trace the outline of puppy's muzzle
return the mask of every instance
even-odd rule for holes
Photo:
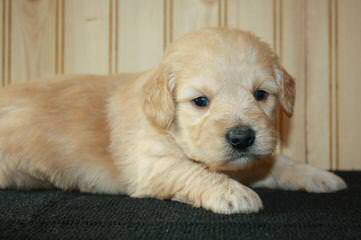
[[[255,132],[252,128],[248,127],[235,127],[233,128],[232,128],[227,132],[226,137],[227,142],[231,145],[234,150],[243,152],[247,150],[247,148],[253,145],[255,141]]]

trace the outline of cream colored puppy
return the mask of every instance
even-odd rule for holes
[[[144,73],[114,76],[68,76],[46,82],[35,82],[7,87],[0,91],[0,188],[28,189],[55,187],[66,190],[76,189],[84,192],[117,194],[124,193],[134,197],[155,197],[161,199],[172,199],[208,209],[218,213],[245,213],[256,212],[262,208],[262,202],[254,191],[233,178],[252,185],[294,190],[303,189],[312,192],[326,192],[339,190],[346,187],[345,183],[332,173],[309,166],[294,163],[284,157],[271,157],[277,141],[274,119],[276,106],[278,101],[288,115],[292,114],[295,96],[295,87],[293,79],[280,65],[277,57],[266,44],[251,34],[236,30],[208,29],[186,35],[174,43],[167,51],[163,61],[158,68]]]

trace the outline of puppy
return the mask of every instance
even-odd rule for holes
[[[169,47],[159,68],[142,73],[113,76],[66,76],[46,81],[14,85],[0,90],[0,188],[30,189],[55,187],[65,190],[78,190],[83,192],[117,194],[124,193],[134,197],[151,197],[176,200],[224,214],[258,212],[262,207],[262,202],[255,192],[242,183],[250,185],[291,190],[305,190],[311,192],[329,192],[346,188],[344,181],[332,173],[309,166],[295,163],[282,156],[272,156],[277,140],[274,117],[277,104],[281,105],[286,114],[291,117],[295,98],[295,83],[291,76],[282,68],[277,57],[266,44],[250,33],[237,30],[207,29],[184,36]]]

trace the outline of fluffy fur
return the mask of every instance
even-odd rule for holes
[[[295,163],[282,156],[271,156],[276,146],[277,137],[274,120],[277,102],[291,117],[295,98],[295,84],[292,78],[279,63],[277,56],[272,52],[268,45],[249,33],[237,30],[215,29],[206,29],[183,37],[171,45],[158,68],[143,73],[112,76],[66,76],[44,82],[32,82],[11,86],[0,90],[0,188],[28,189],[55,187],[66,190],[76,189],[84,192],[117,194],[124,193],[134,197],[155,197],[161,199],[172,199],[208,209],[218,213],[243,213],[256,212],[262,208],[262,202],[255,192],[242,183],[250,185],[293,190],[303,189],[312,192],[323,192],[334,191],[347,187],[341,179],[332,173],[309,166]],[[256,141],[246,153],[240,154],[234,151],[225,140],[226,131],[234,126],[251,126],[256,132]],[[210,100],[210,106],[200,109],[192,103],[192,99],[206,95]],[[253,94],[257,88],[271,93],[266,101],[256,101]]]

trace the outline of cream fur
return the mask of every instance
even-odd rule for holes
[[[334,174],[305,165],[296,164],[281,156],[273,158],[271,154],[275,148],[277,137],[274,120],[276,106],[279,101],[287,114],[292,115],[295,90],[293,78],[280,66],[277,57],[266,44],[252,34],[236,30],[216,29],[207,29],[189,34],[174,43],[167,51],[159,68],[142,73],[111,76],[65,76],[47,81],[13,85],[0,90],[0,187],[26,189],[55,187],[65,190],[76,189],[84,192],[117,194],[125,193],[135,197],[152,197],[181,201],[219,213],[243,213],[256,212],[262,208],[262,202],[254,191],[240,183],[293,190],[303,189],[316,192],[336,191],[345,187],[345,183]],[[256,141],[247,154],[235,157],[225,140],[225,134],[229,128],[242,125],[251,126],[256,132]],[[210,100],[210,106],[200,109],[192,104],[191,99],[206,95]],[[266,101],[258,102],[253,98],[253,91],[261,89],[271,93]]]

